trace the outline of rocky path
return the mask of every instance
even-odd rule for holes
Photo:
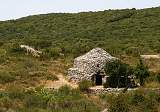
[[[77,88],[78,86],[78,85],[68,82],[68,80],[61,74],[57,75],[57,76],[59,80],[55,81],[46,81],[45,87],[47,88],[51,88],[52,90],[52,88],[57,89],[65,85],[67,85],[73,88]]]

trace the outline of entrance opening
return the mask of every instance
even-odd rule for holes
[[[96,75],[96,85],[102,85],[102,76],[100,75]]]

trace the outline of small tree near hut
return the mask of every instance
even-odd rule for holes
[[[145,66],[141,58],[140,57],[139,62],[136,67],[134,71],[134,73],[139,80],[141,86],[143,86],[145,81],[145,80],[149,75],[150,74],[148,69],[147,66]]]
[[[106,63],[105,70],[106,74],[109,75],[109,80],[107,80],[108,87],[115,87],[113,88],[118,87],[118,88],[121,87],[127,87],[129,83],[128,80],[128,76],[132,74],[132,70],[130,66],[129,65],[124,63],[119,60],[115,60],[117,61],[112,61],[108,63]]]

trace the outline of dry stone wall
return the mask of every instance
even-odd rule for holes
[[[113,93],[119,93],[124,91],[126,89],[124,88],[91,88],[90,90],[89,88],[89,93],[94,94],[100,94]],[[137,88],[129,88],[128,91],[133,91],[139,89]]]
[[[111,94],[114,93],[120,93],[125,92],[123,91],[127,88],[90,88],[89,91],[89,93],[94,94],[104,94],[108,93],[106,94],[111,93]],[[151,92],[155,92],[160,93],[160,88],[143,88],[144,91],[146,92],[150,91]],[[140,89],[142,88],[128,88],[127,91],[135,91],[139,89]]]

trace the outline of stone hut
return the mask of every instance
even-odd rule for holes
[[[82,80],[88,80],[92,81],[97,85],[101,85],[106,82],[106,78],[107,76],[105,74],[104,69],[103,69],[107,61],[110,62],[108,61],[112,61],[118,58],[113,57],[108,53],[104,50],[100,48],[96,48],[94,49],[93,49],[84,55],[83,55],[79,57],[75,58],[73,66],[73,68],[70,68],[68,71],[69,80],[76,83],[80,82]]]

